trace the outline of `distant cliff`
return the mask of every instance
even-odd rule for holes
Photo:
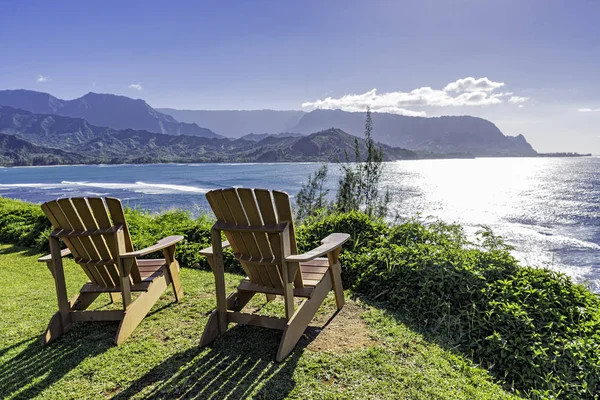
[[[536,155],[535,151],[522,135],[515,138],[504,135],[493,123],[484,119],[469,116],[419,117],[412,117],[383,113],[373,113],[374,137],[377,141],[396,147],[401,147],[424,153],[445,154],[470,154],[474,156],[527,156]],[[362,137],[364,130],[365,116],[364,112],[349,112],[338,110],[316,110],[311,112],[262,110],[250,111],[224,111],[160,109],[180,120],[197,123],[208,127],[216,133],[230,137],[240,137],[251,134],[248,138],[262,138],[269,134],[288,132],[307,134],[335,127],[354,136]]]
[[[515,138],[506,136],[491,122],[481,118],[466,116],[450,116],[426,118],[422,117],[411,117],[392,114],[378,113],[373,113],[373,136],[375,140],[392,146],[405,148],[416,151],[442,154],[447,153],[468,153],[478,156],[521,156],[536,155],[535,151],[522,135]],[[304,115],[295,127],[291,128],[291,132],[307,133],[325,129],[329,127],[335,127],[353,135],[360,136],[364,130],[365,117],[363,113],[356,113],[337,110],[316,110]]]

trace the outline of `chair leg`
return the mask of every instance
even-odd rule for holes
[[[342,283],[341,272],[341,265],[339,261],[339,255],[341,251],[341,246],[333,251],[327,254],[329,265],[329,270],[331,274],[332,283],[334,291],[336,302],[337,309],[340,310],[344,306],[345,302]]]
[[[200,347],[206,346],[213,342],[216,338],[220,336],[219,321],[218,315],[218,311],[214,310],[210,315],[206,326],[200,340]]]
[[[45,345],[55,340],[63,334],[71,330],[70,307],[69,300],[68,300],[63,266],[59,239],[55,237],[50,237],[49,242],[51,257],[51,268],[55,282],[59,311],[53,315],[45,332],[41,339],[41,344]]]
[[[167,265],[167,272],[169,276],[173,289],[176,300],[178,302],[182,299],[184,294],[183,291],[179,275],[180,268],[178,262],[175,258],[175,244],[163,250],[163,254],[165,258]]]
[[[265,294],[266,298],[267,303],[268,302],[272,301],[276,299],[276,295],[274,294]]]
[[[56,312],[51,318],[46,330],[42,336],[40,341],[42,346],[44,346],[54,341],[68,331],[68,329],[64,330],[63,329],[61,321],[61,316],[60,312]]]
[[[330,267],[331,276],[332,282],[336,303],[337,309],[341,310],[345,303],[344,293],[342,284],[341,271],[341,265],[338,261]]]
[[[70,330],[70,325],[63,329],[61,318],[61,313],[57,312],[52,316],[45,332],[41,338],[41,345],[44,346],[52,342]],[[70,310],[86,310],[101,293],[79,293],[72,298],[69,302]]]
[[[322,281],[317,285],[313,291],[311,298],[304,301],[288,322],[283,335],[276,358],[276,362],[280,362],[290,354],[301,337],[332,287],[331,278],[331,274],[326,274]]]
[[[147,292],[140,294],[138,298],[133,301],[126,309],[118,330],[115,341],[117,345],[121,344],[127,339],[148,313],[163,293],[167,288],[167,281],[165,276],[163,275],[153,281]]]
[[[214,310],[210,315],[200,341],[200,346],[203,347],[208,345],[221,335],[219,326],[218,311]],[[228,310],[237,311],[242,310],[247,303],[252,299],[256,292],[241,290],[237,290],[237,291],[228,296],[226,301]]]

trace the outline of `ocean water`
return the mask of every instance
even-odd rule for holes
[[[580,282],[587,282],[593,290],[600,292],[600,157],[579,158],[491,158],[460,160],[432,160],[387,162],[383,184],[392,191],[392,211],[403,217],[417,216],[422,219],[437,219],[461,224],[471,236],[485,224],[516,248],[513,253],[523,264],[541,266],[565,272]],[[258,187],[283,190],[294,196],[306,179],[319,165],[314,163],[272,164],[212,164],[116,165],[0,168],[0,196],[40,203],[52,199],[69,196],[112,196],[120,198],[130,206],[154,211],[181,208],[197,213],[208,208],[204,193],[214,188],[225,187]],[[337,180],[338,168],[331,164],[328,187],[333,188]]]

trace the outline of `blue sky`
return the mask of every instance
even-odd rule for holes
[[[65,99],[76,98],[90,91],[121,94],[145,99],[151,106],[193,109],[296,109],[322,107],[358,109],[371,102],[382,110],[428,116],[469,114],[484,117],[497,124],[506,135],[524,134],[539,151],[574,151],[600,153],[600,23],[600,1],[507,0],[489,1],[302,1],[17,1],[3,1],[0,17],[1,60],[0,65],[0,89],[24,88],[48,92]],[[471,77],[485,89],[445,90],[448,84]],[[471,95],[477,91],[473,101],[456,100],[460,95]]]

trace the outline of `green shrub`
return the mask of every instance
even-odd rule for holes
[[[51,231],[51,227],[50,223],[39,206],[34,204],[12,199],[0,198],[0,242],[11,243],[22,246],[35,248],[40,251],[46,251],[48,247],[48,237]]]
[[[340,256],[343,267],[344,285],[367,299],[375,300],[413,327],[443,345],[463,352],[486,368],[509,389],[531,398],[594,399],[600,391],[600,298],[583,286],[575,284],[565,275],[547,270],[519,266],[499,237],[495,236],[488,230],[483,230],[478,244],[469,243],[461,227],[437,222],[426,225],[413,220],[391,226],[359,212],[342,213],[309,218],[296,229],[300,252],[319,245],[320,240],[334,232],[345,232],[351,235]],[[182,266],[208,268],[206,260],[198,255],[198,250],[209,244],[212,220],[204,215],[194,219],[185,211],[171,211],[155,215],[128,208],[126,214],[135,248],[139,249],[153,244],[160,238],[171,235],[183,235],[185,239],[178,247],[177,257]],[[41,249],[46,247],[50,225],[38,205],[0,198],[0,241]],[[240,267],[230,251],[225,251],[225,263],[227,270],[240,272]]]
[[[389,228],[358,213],[325,216],[321,221],[311,220],[298,229],[303,247],[309,247],[333,231],[352,233],[352,239],[345,247],[340,257],[343,262],[345,284],[368,299],[376,299],[396,315],[401,315],[403,320],[445,346],[460,350],[485,367],[509,389],[532,398],[595,398],[600,391],[600,299],[585,287],[573,283],[567,276],[547,270],[519,266],[499,237],[494,236],[487,230],[482,231],[480,245],[470,244],[459,226],[440,223],[425,225],[412,220]]]
[[[200,256],[198,252],[204,248],[210,246],[211,229],[214,222],[211,218],[203,214],[194,219],[188,211],[175,210],[157,214],[152,214],[135,209],[127,208],[125,212],[134,248],[141,249],[152,245],[162,238],[173,235],[184,235],[184,240],[178,243],[176,257],[181,265],[187,267],[196,267],[210,270],[206,257]],[[229,272],[241,272],[241,267],[230,250],[225,250],[224,255],[225,269]],[[158,258],[162,257],[161,253],[156,253],[149,256]]]
[[[360,264],[356,259],[362,254],[366,254],[375,250],[385,238],[389,231],[389,227],[382,222],[357,211],[313,217],[306,219],[304,224],[300,225],[296,230],[299,251],[304,252],[320,245],[320,241],[331,233],[338,232],[348,233],[351,237],[344,245],[340,258],[343,269],[343,276],[344,285],[348,286],[357,280],[360,273]]]
[[[176,258],[182,266],[209,269],[206,258],[199,255],[198,251],[210,245],[210,231],[214,221],[206,215],[202,215],[194,219],[189,212],[179,210],[169,211],[158,214],[152,214],[136,209],[126,208],[125,213],[134,248],[141,249],[152,245],[164,237],[174,235],[184,235],[184,240],[178,244]],[[0,242],[9,243],[32,248],[42,252],[48,252],[48,238],[52,230],[52,226],[39,205],[6,198],[0,198]],[[241,267],[230,250],[226,250],[224,254],[225,267],[228,272],[241,272]],[[160,258],[162,253],[156,253],[148,256]]]

